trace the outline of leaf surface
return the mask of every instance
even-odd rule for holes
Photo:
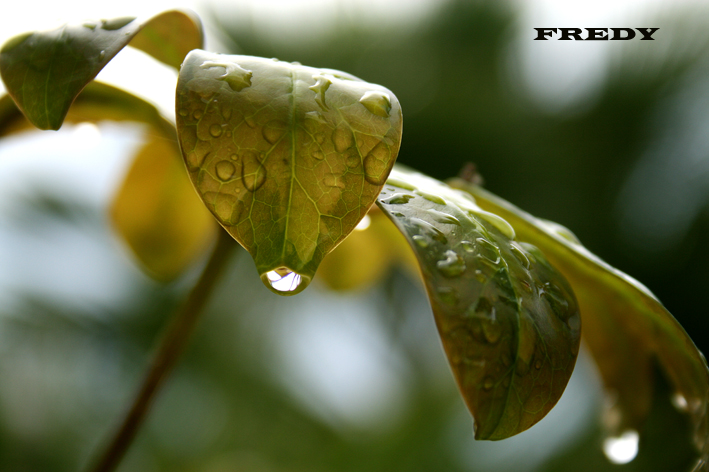
[[[709,457],[709,419],[706,414],[709,401],[709,371],[704,357],[681,326],[647,288],[631,277],[612,267],[584,248],[568,230],[554,223],[539,219],[481,188],[456,179],[452,184],[471,193],[480,207],[503,217],[512,224],[521,239],[535,244],[543,251],[551,263],[563,273],[572,285],[577,296],[583,319],[584,337],[597,364],[605,386],[614,402],[605,422],[612,435],[628,429],[640,430],[651,406],[654,382],[652,374],[653,362],[658,363],[673,389],[673,403],[690,416],[694,429],[693,442],[702,456],[695,470],[706,471]]]
[[[22,111],[37,128],[58,130],[61,125],[70,106],[80,92],[120,50],[135,38],[132,45],[143,50],[157,59],[177,69],[188,51],[202,46],[202,33],[200,21],[190,13],[172,10],[144,20],[127,17],[109,20],[91,21],[73,25],[68,24],[51,31],[27,33],[10,39],[0,51],[0,73],[9,93]]]
[[[481,210],[472,199],[440,182],[417,173],[396,167],[376,202],[405,236],[415,252],[447,357],[464,398],[475,419],[476,439],[503,439],[526,430],[546,415],[562,395],[574,368],[580,341],[580,318],[574,295],[568,283],[547,261],[537,247],[517,242],[511,226],[500,217]]]
[[[194,186],[208,208],[227,231],[251,253],[264,284],[275,293],[290,295],[300,292],[308,285],[322,259],[352,231],[373,204],[393,165],[400,145],[402,117],[400,105],[393,93],[386,89],[341,72],[247,56],[220,55],[197,50],[188,55],[180,72],[177,90],[177,127],[182,152]],[[289,285],[283,287],[281,278],[290,278]]]

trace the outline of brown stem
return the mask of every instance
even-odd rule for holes
[[[147,413],[160,387],[182,352],[191,333],[227,261],[229,254],[236,244],[226,231],[220,231],[214,250],[198,281],[166,330],[159,344],[150,368],[129,410],[105,451],[91,471],[96,472],[110,472],[115,470],[133,440]]]

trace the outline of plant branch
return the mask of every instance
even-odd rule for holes
[[[227,232],[220,230],[213,252],[199,279],[165,331],[160,341],[148,372],[127,414],[100,459],[90,471],[95,472],[110,472],[115,470],[137,433],[159,389],[181,354],[205,306],[228,259],[229,253],[237,245]]]

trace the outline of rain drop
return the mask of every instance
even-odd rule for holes
[[[254,128],[256,127],[256,123],[252,117],[245,117],[245,121],[247,125],[248,126],[253,129]]]
[[[400,204],[406,204],[410,199],[416,198],[412,195],[400,193],[396,193],[393,195],[383,200],[382,199],[382,203],[391,205]]]
[[[221,181],[226,181],[232,178],[236,171],[235,166],[231,162],[227,161],[219,161],[215,167],[217,176]]]
[[[203,69],[208,69],[218,67],[222,67],[225,69],[225,73],[216,79],[226,82],[232,90],[238,92],[250,86],[251,86],[252,71],[243,68],[239,65],[233,62],[222,62],[206,61],[199,67]]]
[[[271,120],[264,125],[262,133],[264,138],[270,143],[273,144],[277,143],[284,135],[286,133],[287,125],[283,122],[279,120]]]
[[[391,102],[388,94],[377,91],[368,91],[359,100],[365,108],[374,114],[383,117],[388,117],[391,110]]]
[[[252,192],[256,191],[265,183],[266,177],[266,169],[260,162],[258,155],[252,151],[247,151],[242,156],[243,163],[242,168],[242,181],[246,189]]]
[[[217,124],[212,124],[209,129],[209,132],[212,137],[216,138],[220,137],[223,131],[221,125]]]
[[[637,431],[629,430],[619,436],[606,438],[603,443],[603,449],[604,453],[610,462],[616,464],[625,464],[630,462],[637,456],[638,450],[639,436]]]
[[[427,237],[420,235],[416,235],[412,236],[412,238],[417,245],[423,249],[425,249],[430,245],[430,241]]]
[[[385,143],[380,142],[371,150],[365,158],[363,163],[364,167],[365,177],[368,182],[374,185],[382,185],[386,182],[390,168],[391,160],[391,150]]]
[[[530,261],[523,249],[520,246],[513,242],[511,242],[510,247],[511,251],[519,262],[525,267],[525,269],[529,270],[531,266]]]
[[[535,364],[535,368],[538,370],[542,367],[542,363],[541,360],[537,360]]]
[[[323,160],[325,156],[324,155],[322,151],[318,150],[314,151],[311,155],[314,159],[319,160]]]
[[[180,116],[185,117],[189,114],[189,111],[185,108],[181,108],[178,113],[179,113]]]
[[[293,292],[300,286],[303,281],[302,276],[298,273],[285,268],[281,268],[265,273],[266,280],[272,289],[278,292]]]
[[[202,118],[203,114],[203,111],[198,109],[193,112],[192,116],[194,120],[198,120]]]
[[[325,101],[325,94],[328,89],[332,83],[330,79],[322,75],[315,75],[311,77],[317,82],[314,85],[309,87],[309,89],[316,93],[315,100],[316,102],[322,109],[327,110],[329,109]]]
[[[332,136],[332,140],[334,145],[337,152],[342,153],[352,146],[354,141],[351,131],[347,129],[342,127],[338,127],[333,131]]]
[[[342,180],[342,176],[337,174],[329,173],[324,176],[324,182],[326,186],[334,188],[338,188],[343,189],[345,188],[345,184]]]
[[[99,61],[103,61],[105,58],[105,51],[103,50],[101,50],[98,57]]]
[[[443,212],[433,209],[428,209],[428,213],[432,215],[434,221],[444,224],[450,224],[460,226],[461,224],[459,220],[453,216]]]
[[[393,178],[392,179],[391,177],[387,179],[387,183],[394,186],[402,188],[407,190],[412,191],[416,190],[416,187],[406,182]]]
[[[479,253],[482,258],[487,261],[497,266],[500,262],[500,255],[497,248],[494,244],[487,240],[483,238],[477,238],[476,241]]]
[[[475,250],[475,245],[469,241],[460,241],[460,246],[465,252],[469,253],[473,253]]]
[[[351,151],[347,154],[346,159],[346,165],[350,168],[354,168],[360,165],[361,161],[360,157],[355,151]]]
[[[491,390],[493,388],[494,384],[494,379],[491,377],[493,376],[486,376],[483,383],[483,388],[487,391]]]
[[[416,190],[415,193],[418,195],[431,202],[443,205],[447,204],[446,203],[446,201],[442,198],[438,196],[427,193],[420,190]]]
[[[135,20],[135,17],[120,17],[122,18],[117,18],[109,20],[102,20],[102,24],[101,27],[105,30],[113,31],[121,28],[125,26]]]
[[[671,401],[673,405],[677,410],[685,412],[689,410],[687,401],[685,397],[680,393],[676,393],[671,397]]]
[[[325,137],[324,133],[316,133],[315,135],[315,139],[318,144],[322,144],[324,142],[325,138]]]
[[[454,251],[449,249],[444,253],[445,259],[437,261],[437,268],[444,276],[452,278],[461,275],[465,271],[466,267],[465,263],[461,257]]]

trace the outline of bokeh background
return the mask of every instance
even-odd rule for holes
[[[684,0],[572,1],[553,0],[277,1],[210,2],[187,3],[207,24],[209,50],[270,57],[344,70],[396,92],[406,117],[399,161],[440,179],[455,176],[466,163],[474,162],[490,190],[530,212],[569,227],[590,250],[647,285],[683,325],[702,352],[709,351],[706,327],[709,269],[709,2]],[[426,297],[404,267],[393,267],[370,285],[348,292],[333,291],[320,282],[294,298],[279,298],[263,288],[250,259],[242,250],[233,260],[184,355],[120,471],[287,472],[318,471],[681,471],[692,461],[686,419],[674,409],[660,379],[654,410],[643,432],[636,458],[633,451],[609,461],[600,421],[604,398],[593,364],[583,350],[567,392],[549,416],[527,432],[503,442],[474,442],[472,424],[443,357]],[[139,382],[157,335],[195,280],[203,260],[173,283],[159,283],[144,274],[113,230],[107,209],[145,133],[139,126],[107,121],[95,125],[71,125],[59,132],[21,132],[0,140],[0,471],[73,471],[85,466],[120,417]],[[114,5],[74,2],[3,5],[0,38],[66,21],[127,15],[176,6],[174,2],[129,1]],[[165,113],[170,113],[175,76],[127,50],[100,76],[153,98]],[[655,41],[591,42],[534,41],[534,27],[659,27]]]

